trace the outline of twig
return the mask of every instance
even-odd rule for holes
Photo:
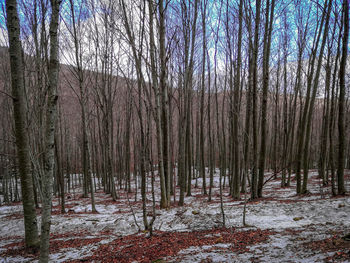
[[[0,90],[0,94],[1,93],[9,97],[14,100],[16,100],[16,98],[4,91]]]
[[[263,186],[268,182],[274,177],[275,177],[275,175],[274,173],[271,177],[266,180],[263,184]]]
[[[128,191],[126,191],[127,193],[127,198],[129,206],[133,216],[134,221],[138,229],[138,233],[139,231],[140,233],[141,229],[137,222],[136,216],[132,208],[129,198]]]

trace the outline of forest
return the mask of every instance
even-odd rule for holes
[[[349,0],[344,0],[31,0],[0,0],[0,262],[317,262],[350,262],[350,121]]]

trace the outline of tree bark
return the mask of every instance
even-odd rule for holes
[[[271,41],[272,30],[274,11],[275,2],[276,1],[272,0],[271,7],[271,13],[269,19],[269,0],[267,0],[266,6],[267,6],[266,14],[265,29],[264,41],[263,68],[263,88],[262,92],[261,115],[262,115],[261,120],[261,140],[260,144],[261,144],[259,159],[259,168],[258,185],[258,189],[257,193],[258,197],[262,197],[262,193],[264,180],[264,176],[266,153],[267,129],[267,103],[269,80],[269,64]]]
[[[240,82],[241,68],[242,36],[243,11],[243,0],[240,0],[239,5],[239,24],[238,35],[237,54],[235,78],[234,88],[233,109],[233,166],[233,198],[240,199],[240,169],[239,142],[239,135],[238,131],[239,125],[239,98]],[[246,185],[244,181],[242,185]]]
[[[23,57],[20,36],[20,24],[17,9],[17,0],[6,0],[7,25],[9,40],[9,47],[11,74],[13,105],[14,110],[15,132],[19,170],[21,181],[21,185],[23,204],[25,235],[25,243],[27,247],[32,247],[37,248],[39,245],[38,231],[34,199],[33,185],[29,152],[29,141],[26,117],[27,111],[25,95],[23,64]]]
[[[340,63],[339,76],[339,93],[338,124],[338,134],[339,138],[338,147],[338,165],[337,169],[338,191],[338,195],[344,195],[346,191],[344,183],[344,177],[345,155],[345,146],[346,142],[345,129],[345,99],[346,85],[345,87],[346,62],[348,49],[349,27],[349,1],[343,1],[343,16],[344,30],[342,42],[342,55]]]
[[[51,4],[52,10],[49,33],[50,35],[50,56],[48,72],[49,83],[48,88],[48,103],[46,115],[45,140],[44,169],[44,175],[42,179],[42,191],[43,201],[41,231],[40,257],[39,262],[42,263],[49,261],[49,242],[50,236],[51,216],[52,196],[52,192],[55,157],[55,133],[57,113],[57,93],[59,65],[58,54],[59,43],[58,36],[59,16],[61,0],[51,0]]]
[[[259,32],[261,5],[261,0],[256,0],[256,14],[255,23],[254,40],[254,44],[252,53],[252,98],[253,102],[252,109],[252,121],[253,135],[252,133],[253,141],[253,150],[252,171],[251,194],[251,199],[255,199],[258,195],[257,191],[258,177],[258,137],[258,126],[257,99],[258,93],[257,95],[258,75],[258,67],[257,63],[258,59],[259,43]]]

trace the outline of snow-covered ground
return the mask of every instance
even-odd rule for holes
[[[342,236],[350,232],[350,196],[331,197],[329,187],[321,187],[316,172],[311,172],[309,182],[309,194],[298,197],[295,193],[295,182],[288,188],[280,188],[280,179],[268,181],[264,188],[264,198],[246,202],[246,222],[247,226],[243,226],[242,219],[245,197],[242,193],[242,200],[233,200],[228,194],[228,186],[224,189],[223,194],[226,228],[232,228],[244,235],[250,231],[268,231],[268,239],[257,243],[247,244],[245,250],[236,251],[231,244],[219,239],[215,244],[187,246],[182,245],[180,251],[166,258],[162,262],[324,262],[350,262],[350,242],[342,240]],[[61,214],[58,199],[54,199],[52,223],[52,249],[50,257],[52,262],[69,262],[73,260],[85,259],[91,261],[93,254],[103,246],[107,247],[120,239],[139,233],[140,237],[149,235],[143,229],[140,190],[135,203],[135,194],[119,190],[119,199],[114,202],[110,196],[99,191],[96,194],[96,208],[99,213],[91,213],[90,198],[81,198],[76,188],[75,195],[67,193],[66,214]],[[222,214],[220,209],[219,176],[218,170],[214,179],[214,188],[211,203],[201,192],[202,179],[198,178],[198,188],[192,188],[192,196],[185,198],[185,206],[181,207],[173,203],[171,209],[157,209],[154,225],[155,234],[166,232],[189,232],[220,228],[222,227]],[[21,204],[0,207],[0,262],[36,262],[35,257],[23,249],[24,226]],[[148,193],[149,204],[147,212],[152,213],[151,194]],[[128,259],[131,263],[135,258],[130,254]],[[349,179],[347,179],[347,190],[349,191]],[[266,179],[270,178],[271,174],[266,174]],[[155,193],[159,199],[159,189]],[[149,262],[145,259],[138,261]],[[195,186],[195,179],[191,183]],[[158,178],[155,183],[159,185]],[[37,221],[40,222],[40,214]]]

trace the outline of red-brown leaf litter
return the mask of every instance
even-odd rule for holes
[[[85,246],[92,243],[96,243],[102,240],[102,237],[90,238],[84,238],[87,234],[87,232],[83,231],[79,233],[52,234],[51,233],[50,244],[50,253],[56,253],[62,249],[67,248],[77,248]],[[6,245],[2,247],[8,249],[0,254],[0,257],[11,257],[16,256],[29,257],[36,258],[39,254],[39,249],[26,248],[23,240],[19,242],[14,242]],[[11,239],[15,239],[17,237],[11,237]]]
[[[135,234],[126,236],[116,239],[109,243],[101,245],[94,253],[93,255],[85,258],[69,262],[81,262],[81,260],[88,262],[117,262],[124,263],[136,261],[139,262],[150,262],[167,257],[174,257],[181,250],[194,246],[214,245],[220,243],[229,244],[228,250],[239,253],[249,252],[249,248],[247,246],[266,241],[273,232],[266,230],[260,230],[238,231],[233,228],[222,228],[209,230],[185,232],[166,232],[156,231],[153,236],[149,237],[147,233]]]
[[[331,252],[335,252],[332,256],[328,256],[325,260],[327,262],[345,262],[343,261],[349,262],[350,260],[350,241],[346,241],[341,238],[341,235],[337,234],[329,238],[324,239],[305,243],[305,247],[314,251],[321,251],[324,253]]]

